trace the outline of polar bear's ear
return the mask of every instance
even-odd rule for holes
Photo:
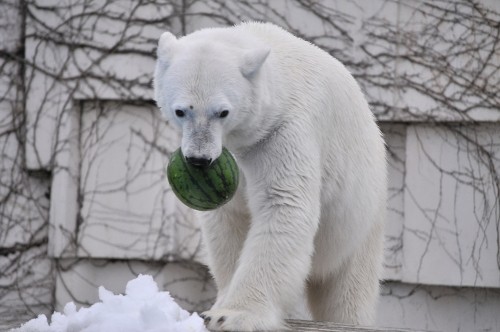
[[[169,32],[164,32],[160,37],[158,45],[157,54],[158,59],[166,63],[170,62],[171,59],[175,49],[178,42],[177,38],[171,33]]]
[[[265,61],[268,56],[270,52],[270,48],[262,48],[254,50],[246,51],[243,56],[243,61],[240,68],[242,73],[245,77],[250,77],[254,75],[258,71]]]

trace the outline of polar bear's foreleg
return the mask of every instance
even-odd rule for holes
[[[308,282],[307,289],[309,304],[314,320],[366,326],[374,324],[376,307],[379,291],[379,282],[383,253],[383,221],[374,226],[363,244],[338,270],[327,277],[312,279]]]
[[[218,290],[217,295],[217,299],[214,308],[222,301],[233,276],[248,230],[250,222],[250,215],[244,197],[242,187],[244,187],[244,183],[240,183],[240,188],[231,201],[224,206],[212,212],[204,213],[204,217],[201,226],[204,244],[206,248],[209,268],[213,276]]]

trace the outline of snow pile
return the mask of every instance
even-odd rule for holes
[[[177,305],[168,292],[159,292],[158,287],[151,276],[145,275],[139,275],[136,279],[129,281],[126,287],[125,295],[116,295],[102,287],[99,287],[99,298],[101,302],[96,303],[89,307],[78,310],[73,302],[66,303],[63,313],[56,312],[52,315],[50,325],[45,314],[27,322],[17,329],[11,330],[11,332],[98,332],[102,331],[111,332],[207,332],[203,320],[196,313],[190,314]]]

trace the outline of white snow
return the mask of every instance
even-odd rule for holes
[[[126,288],[125,295],[116,295],[102,287],[99,287],[99,297],[100,301],[87,308],[77,309],[73,301],[66,304],[62,313],[54,312],[49,323],[45,315],[40,315],[24,324],[19,328],[11,330],[11,332],[98,332],[102,331],[113,332],[208,332],[204,325],[203,319],[196,313],[191,314],[178,306],[168,292],[160,292],[152,277],[148,275],[140,275],[135,279],[128,281]]]

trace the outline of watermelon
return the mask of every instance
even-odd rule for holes
[[[227,203],[234,195],[238,186],[239,180],[239,171],[237,163],[231,153],[224,146],[221,155],[207,167],[194,166],[186,161],[180,148],[173,152],[170,158],[167,168],[167,178],[173,191],[180,201],[189,207],[200,211],[213,210]]]

